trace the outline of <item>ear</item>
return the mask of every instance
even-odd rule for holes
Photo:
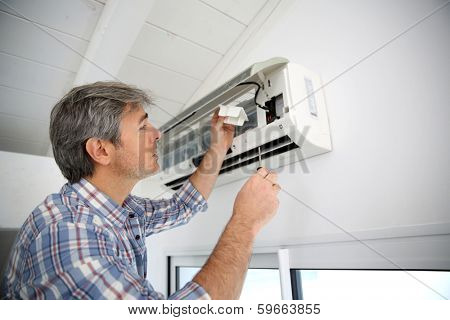
[[[101,165],[105,166],[110,164],[112,159],[113,148],[111,148],[111,143],[107,141],[96,138],[89,138],[86,143],[86,151],[90,156],[92,160]]]

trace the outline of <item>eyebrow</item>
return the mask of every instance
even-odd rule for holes
[[[139,123],[140,124],[146,119],[148,118],[148,113],[145,113],[145,114],[141,116]]]

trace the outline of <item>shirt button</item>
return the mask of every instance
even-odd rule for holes
[[[132,213],[130,213],[128,217],[131,219],[135,217],[136,216]]]
[[[140,238],[140,235],[136,235],[135,238],[137,240],[141,239]]]

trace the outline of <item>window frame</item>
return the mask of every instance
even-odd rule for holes
[[[450,223],[410,226],[360,231],[356,231],[349,234],[327,234],[318,236],[295,239],[290,243],[277,246],[255,246],[253,256],[250,267],[261,268],[267,265],[271,268],[279,269],[283,299],[292,299],[299,296],[295,289],[298,284],[293,271],[297,269],[318,270],[322,269],[337,270],[389,270],[422,271],[450,271],[450,257],[447,252],[450,242]],[[179,251],[174,254],[166,254],[168,261],[168,289],[169,293],[174,292],[175,284],[174,266],[188,266],[201,267],[206,261],[211,251],[206,249],[201,251]],[[271,255],[271,263],[257,264],[264,254]],[[376,251],[389,258],[392,262],[377,254]],[[196,261],[191,259],[197,255]],[[373,248],[376,252],[367,247]]]
[[[301,245],[289,247],[292,299],[301,299],[304,293],[299,290],[302,280],[297,277],[296,270],[346,270],[395,271],[450,271],[450,257],[447,252],[450,241],[450,234],[443,232],[433,234],[393,235],[389,237],[378,232],[363,232],[356,236],[362,243],[356,240],[338,239],[334,241],[328,241],[308,243]],[[388,257],[388,260],[377,254],[377,252]],[[366,244],[376,251],[369,249]]]
[[[210,255],[204,254],[194,254],[190,255],[173,255],[167,256],[168,260],[168,296],[174,293],[177,289],[177,283],[178,267],[197,267],[201,268],[206,262],[209,256]],[[278,263],[278,257],[277,253],[253,253],[249,266],[249,269],[274,269],[279,270]]]

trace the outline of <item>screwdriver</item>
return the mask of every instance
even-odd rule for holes
[[[259,146],[258,149],[258,157],[259,165],[257,169],[257,171],[262,168],[262,163],[261,150]]]

